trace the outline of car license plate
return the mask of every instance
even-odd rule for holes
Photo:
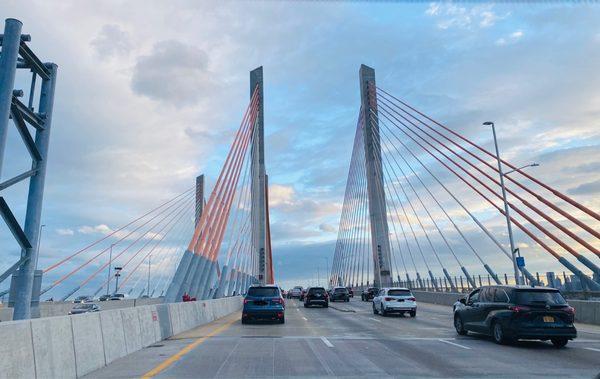
[[[553,323],[554,321],[554,317],[550,316],[543,316],[543,321],[547,323]]]
[[[406,300],[402,299],[399,299],[396,301],[400,302],[404,302]]]

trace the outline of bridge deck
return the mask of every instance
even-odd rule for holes
[[[266,378],[279,377],[398,377],[482,377],[547,377],[549,372],[554,377],[592,377],[600,372],[600,328],[587,325],[579,325],[579,338],[562,350],[554,349],[550,343],[524,341],[515,346],[498,346],[486,337],[458,337],[452,327],[451,309],[447,307],[420,303],[417,318],[392,316],[386,318],[371,314],[371,304],[354,299],[349,303],[334,303],[330,309],[306,309],[297,301],[288,301],[285,325],[261,324],[241,325],[239,313],[177,336],[172,339],[133,354],[89,375],[89,378],[139,377],[162,364],[167,367],[157,377],[233,378],[240,377]],[[190,351],[177,360],[173,356],[187,346]]]

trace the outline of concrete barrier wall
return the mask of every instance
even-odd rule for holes
[[[166,338],[212,321],[241,309],[242,297],[230,297],[221,299],[183,303],[147,305],[72,316],[49,317],[30,320],[0,322],[0,378],[76,378],[91,372],[118,359]]]
[[[577,322],[600,325],[600,301],[572,300],[568,300],[569,305],[575,308],[575,317]],[[460,298],[465,296],[467,294],[438,292],[412,291],[418,301],[423,302],[451,306]]]
[[[163,298],[149,298],[147,299],[130,299],[115,301],[98,301],[93,303],[98,305],[101,311],[134,307],[163,303]],[[77,304],[70,302],[64,302],[57,301],[53,302],[40,302],[40,318],[68,315],[69,311]]]

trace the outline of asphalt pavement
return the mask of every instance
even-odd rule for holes
[[[386,378],[391,377],[424,378],[528,378],[534,377],[557,378],[595,378],[600,372],[600,326],[577,325],[579,337],[562,349],[556,349],[548,342],[524,341],[508,346],[497,345],[490,338],[481,336],[457,336],[452,325],[451,307],[419,303],[417,318],[397,316],[383,317],[372,313],[371,304],[355,298],[349,303],[335,302],[328,308],[304,308],[298,300],[286,300],[286,324],[261,323],[242,325],[237,313],[166,340],[116,361],[104,368],[90,374],[88,378],[122,378],[139,377],[180,378],[257,378],[302,377]]]

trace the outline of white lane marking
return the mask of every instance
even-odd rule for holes
[[[309,320],[305,317],[301,317],[306,321],[307,321]]]
[[[597,352],[600,352],[600,349],[587,347],[588,348],[584,348],[584,349]]]
[[[320,338],[326,346],[330,347],[331,348],[335,346],[325,337],[323,336],[321,337]]]
[[[452,342],[442,339],[438,339],[438,341],[448,344],[464,349],[468,349],[470,350],[472,348],[462,345],[461,345],[457,343]]]
[[[381,323],[381,320],[375,319],[377,318],[369,317],[369,319],[370,319],[377,322]]]
[[[300,309],[298,308],[295,309],[299,312],[300,312]]]

